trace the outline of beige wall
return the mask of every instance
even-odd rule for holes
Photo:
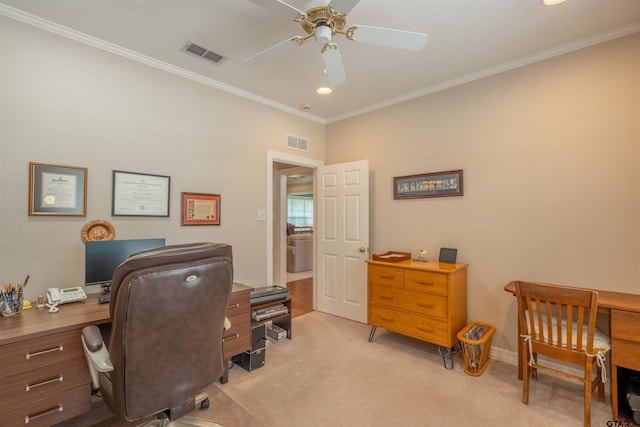
[[[368,158],[372,170],[371,191],[371,252],[402,250],[416,252],[417,248],[427,248],[429,259],[436,259],[440,246],[458,247],[460,262],[470,263],[468,282],[468,315],[471,321],[486,321],[498,327],[493,343],[509,351],[516,351],[516,301],[502,290],[504,285],[515,278],[640,293],[640,59],[640,33],[371,113],[327,126],[327,164]],[[392,177],[453,169],[464,169],[464,197],[393,201]]]
[[[304,156],[324,160],[324,125],[294,116],[212,88],[5,18],[0,18],[1,61],[0,177],[0,282],[20,281],[28,274],[32,275],[26,298],[33,298],[50,286],[70,286],[84,283],[84,247],[80,235],[83,225],[94,219],[108,220],[115,226],[117,239],[165,237],[169,244],[197,241],[227,242],[233,245],[236,280],[258,286],[266,283],[266,222],[256,220],[256,210],[266,208],[266,150],[285,151],[286,133],[305,136],[309,140],[310,150]],[[28,217],[28,165],[31,161],[88,168],[88,217]],[[112,174],[113,169],[171,176],[171,206],[169,218],[131,218],[111,216]],[[182,191],[221,194],[221,227],[181,227],[180,222],[180,195]]]

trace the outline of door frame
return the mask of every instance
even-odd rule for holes
[[[280,163],[289,164],[293,166],[301,166],[313,169],[314,179],[314,193],[315,195],[317,166],[324,166],[325,161],[286,153],[271,150],[267,150],[266,169],[266,181],[267,185],[266,206],[266,221],[267,225],[266,254],[267,285],[277,285],[286,287],[286,262],[283,263],[282,256],[278,256],[279,262],[277,267],[278,273],[278,279],[280,283],[275,283],[274,277],[274,254],[277,249],[286,256],[286,246],[281,238],[274,239],[275,229],[280,231],[279,221],[275,221],[274,198],[274,186],[280,186],[280,179],[278,171],[275,168],[275,162]],[[314,196],[314,210],[316,207],[316,202]],[[276,240],[278,243],[277,248],[275,244]],[[314,266],[317,262],[314,258]],[[279,198],[283,198],[282,193]]]

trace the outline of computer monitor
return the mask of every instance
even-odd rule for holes
[[[104,291],[108,290],[112,280],[113,274],[119,265],[125,261],[130,255],[145,250],[165,246],[165,238],[150,238],[146,239],[119,240],[99,241],[90,241],[86,242],[85,251],[85,286],[101,286]]]

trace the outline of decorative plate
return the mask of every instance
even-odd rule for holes
[[[81,237],[83,242],[92,241],[113,240],[115,236],[115,230],[112,224],[107,221],[101,220],[93,220],[95,221],[88,222],[83,228],[81,232]]]

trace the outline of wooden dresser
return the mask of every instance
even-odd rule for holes
[[[427,262],[407,260],[393,263],[380,261],[368,260],[368,323],[373,326],[369,340],[371,340],[377,326],[388,330],[451,349],[457,341],[456,334],[467,324],[467,297],[466,286],[467,264],[448,264],[431,261]]]

